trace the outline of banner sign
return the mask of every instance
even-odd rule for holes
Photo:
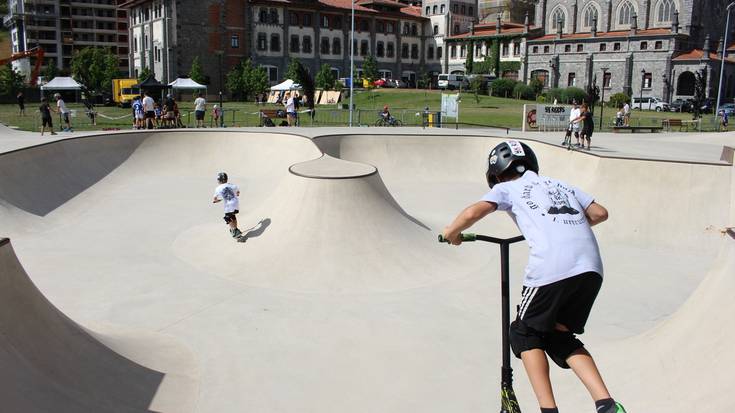
[[[568,127],[570,114],[572,107],[570,106],[537,104],[535,120],[536,120],[537,126],[540,130],[544,130],[548,129],[553,130],[562,130]]]
[[[450,117],[457,119],[459,110],[457,101],[459,94],[442,94],[441,107],[441,111],[445,113],[445,116]]]

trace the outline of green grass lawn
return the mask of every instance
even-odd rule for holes
[[[388,105],[393,116],[402,120],[404,125],[421,125],[422,117],[415,115],[428,106],[432,112],[440,109],[441,91],[398,89],[376,89],[374,90],[356,90],[353,100],[357,110],[353,116],[353,124],[373,125],[384,105]],[[522,123],[523,105],[537,102],[484,96],[477,98],[471,93],[463,93],[461,97],[459,123],[464,124],[505,127],[520,130]],[[97,126],[92,125],[81,104],[71,103],[67,105],[76,112],[71,121],[75,130],[128,129],[132,128],[131,110],[114,107],[98,106]],[[261,105],[242,102],[225,102],[225,126],[259,126],[258,110],[265,108],[279,109],[283,106],[273,104]],[[17,106],[13,104],[0,105],[0,122],[26,131],[40,131],[40,121],[37,103],[26,104],[26,116],[19,116]],[[313,121],[307,114],[301,114],[301,125],[306,126],[330,126],[347,125],[349,116],[349,112],[334,105],[318,105]],[[631,123],[647,125],[660,124],[662,119],[672,118],[683,119],[690,119],[692,114],[667,112],[659,113],[652,111],[634,111]],[[185,100],[179,103],[184,123],[190,125],[194,124],[193,103]],[[616,110],[612,108],[605,108],[604,124],[608,126],[612,123]],[[53,120],[57,131],[61,125],[57,115]],[[206,118],[207,127],[211,125],[210,117],[211,105]],[[599,131],[599,112],[595,112],[596,127]],[[343,103],[349,103],[346,98]]]

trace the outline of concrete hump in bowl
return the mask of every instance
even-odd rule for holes
[[[377,170],[374,166],[362,163],[342,160],[325,154],[321,157],[316,159],[295,164],[289,167],[289,171],[295,175],[308,178],[323,179],[349,179],[365,177],[375,174]]]

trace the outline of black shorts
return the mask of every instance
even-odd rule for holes
[[[196,120],[204,120],[205,112],[206,111],[195,111],[195,116]]]
[[[63,113],[62,116],[62,118],[65,123],[69,123],[70,119],[69,117],[69,113]]]
[[[148,119],[154,119],[155,117],[155,112],[153,111],[146,111],[145,114],[145,118]]]
[[[53,122],[51,117],[42,117],[42,127],[47,127],[53,128]]]
[[[224,218],[223,218],[225,222],[229,224],[232,220],[236,220],[236,214],[240,213],[239,212],[239,210],[234,210],[233,212],[229,212],[225,213]]]
[[[564,325],[573,333],[582,334],[593,305],[602,283],[602,277],[593,271],[582,274],[540,287],[523,287],[521,303],[518,307],[517,321],[540,333],[553,331],[557,323]]]

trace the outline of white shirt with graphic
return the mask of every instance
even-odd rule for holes
[[[214,196],[218,198],[223,200],[225,213],[234,212],[235,210],[239,210],[239,200],[237,194],[239,191],[239,186],[229,183],[225,183],[220,185],[215,189]]]
[[[205,107],[206,103],[205,99],[201,97],[198,97],[194,102],[196,112],[197,111],[205,111]]]
[[[513,219],[528,243],[530,251],[523,284],[528,287],[539,287],[587,272],[595,272],[602,275],[603,268],[597,241],[583,211],[595,200],[591,196],[574,187],[554,179],[538,175],[531,171],[526,171],[523,176],[515,180],[496,184],[481,200],[496,203],[499,210],[506,211]]]

